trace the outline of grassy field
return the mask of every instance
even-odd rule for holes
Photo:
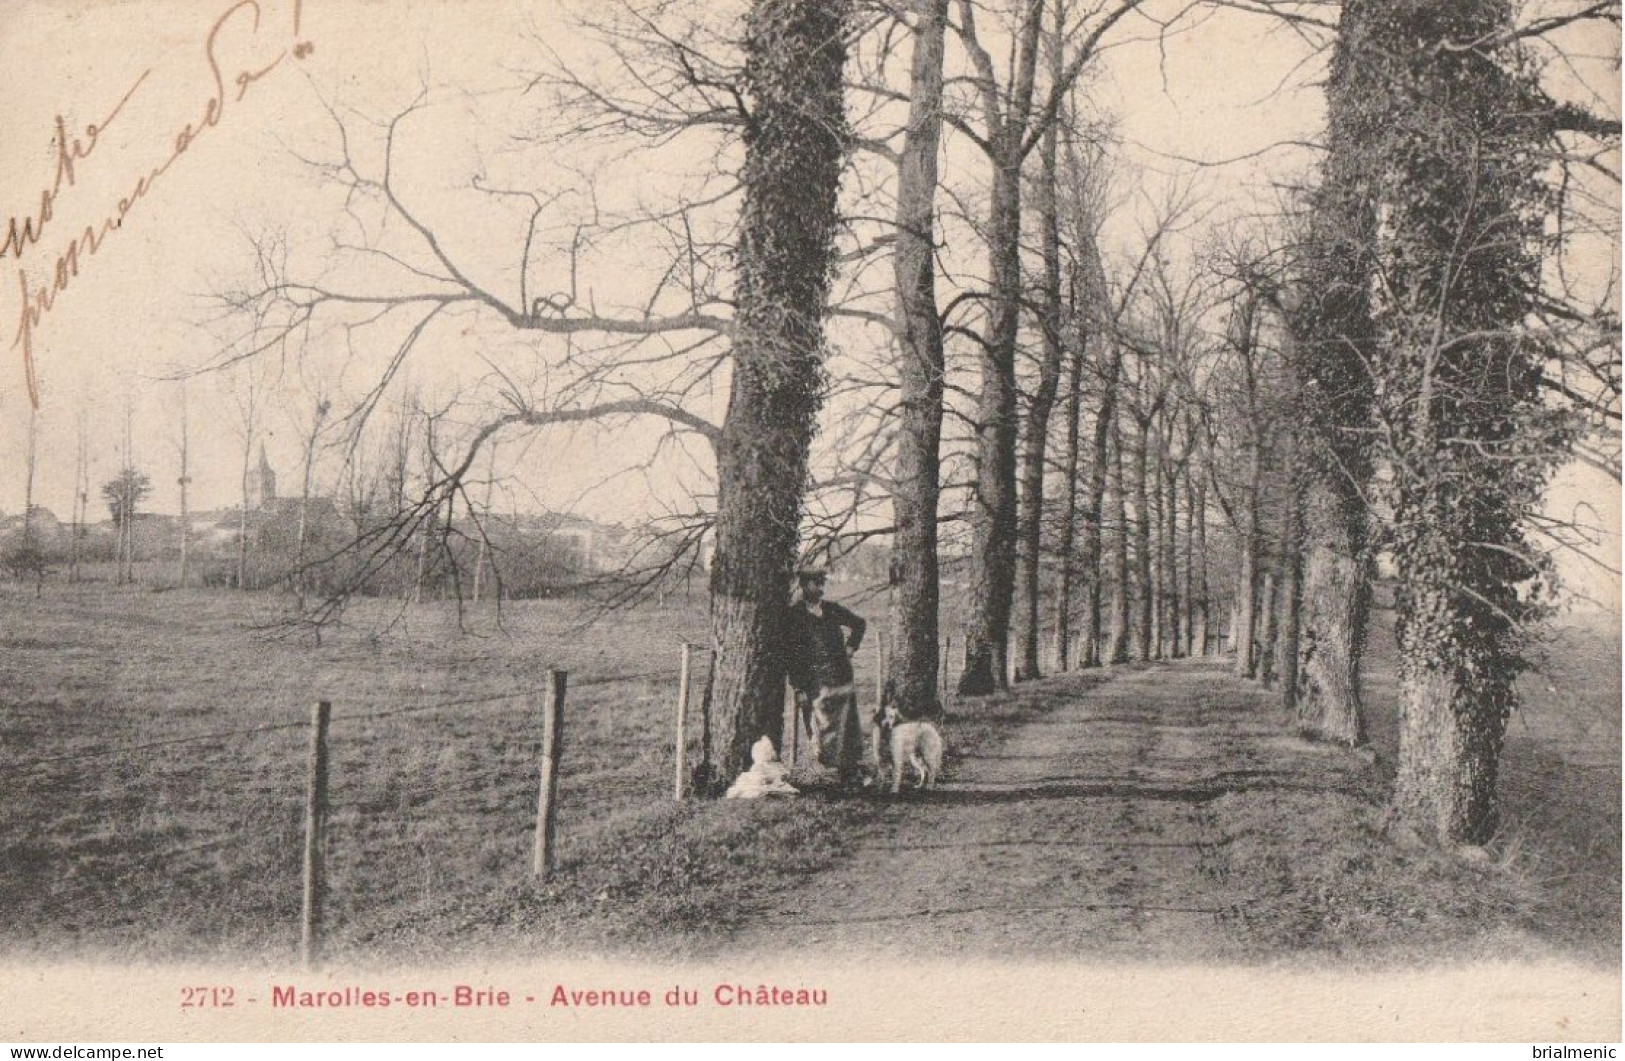
[[[341,958],[441,960],[449,955],[508,950],[633,955],[681,954],[687,938],[724,923],[746,894],[755,900],[848,858],[852,840],[879,812],[868,801],[673,802],[671,794],[678,641],[705,641],[704,601],[699,596],[619,614],[582,631],[570,602],[525,602],[459,616],[453,605],[367,602],[319,643],[270,629],[284,605],[275,595],[51,585],[38,601],[28,587],[0,586],[0,763],[13,783],[0,828],[0,950],[12,955],[289,959],[297,945],[308,712],[317,698],[333,701],[329,951]],[[1525,680],[1526,708],[1513,720],[1502,777],[1506,825],[1494,848],[1499,872],[1518,876],[1532,929],[1603,957],[1620,944],[1620,676],[1618,630],[1612,620],[1566,626],[1550,642],[1542,672]],[[545,886],[530,881],[541,693],[549,667],[570,671],[561,779],[560,872]],[[953,714],[953,744],[960,753],[997,742],[1044,710],[1041,697],[997,698]],[[1392,768],[1395,735],[1392,643],[1380,614],[1368,664],[1369,708],[1379,767]],[[859,653],[859,689],[872,690],[875,651]]]
[[[1491,849],[1505,871],[1522,878],[1531,901],[1526,915],[1547,936],[1617,960],[1621,941],[1621,647],[1618,617],[1593,612],[1567,618],[1549,633],[1532,658],[1538,667],[1519,681],[1520,708],[1511,719],[1500,769],[1499,790],[1502,822]],[[1396,652],[1391,611],[1375,611],[1364,671],[1370,739],[1383,775],[1392,777],[1398,744]]]
[[[0,764],[14,783],[0,831],[0,944],[13,953],[286,957],[297,942],[308,714],[314,699],[333,701],[329,918],[333,953],[443,954],[448,945],[475,944],[492,918],[593,951],[647,925],[702,917],[706,904],[726,901],[730,883],[804,872],[835,856],[844,804],[804,801],[799,813],[671,800],[679,640],[705,641],[703,602],[698,598],[623,614],[583,632],[566,602],[526,602],[459,617],[453,605],[422,605],[398,616],[399,604],[371,601],[319,644],[266,630],[282,606],[272,595],[56,586],[40,600],[9,586],[0,598]],[[569,670],[559,817],[560,874],[545,888],[529,881],[536,799],[541,691],[553,667]],[[764,869],[751,855],[757,832],[766,849],[798,855]]]

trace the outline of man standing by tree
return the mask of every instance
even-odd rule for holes
[[[800,596],[791,606],[787,622],[787,672],[795,694],[798,719],[811,706],[820,765],[836,771],[840,786],[847,788],[858,784],[862,754],[863,728],[859,717],[851,659],[862,642],[868,623],[844,606],[824,599],[826,573],[820,569],[804,569],[798,573]]]

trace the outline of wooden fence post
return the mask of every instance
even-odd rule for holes
[[[674,799],[681,801],[683,797],[685,784],[686,748],[686,724],[690,684],[690,669],[691,647],[686,641],[681,644],[680,671],[680,687],[677,702]]]
[[[327,733],[331,715],[331,703],[324,700],[314,704],[311,717],[312,733],[310,748],[303,872],[303,887],[300,954],[303,965],[309,970],[320,962],[323,901],[325,889],[325,826],[327,815],[328,760]]]
[[[543,731],[533,872],[537,879],[545,880],[550,876],[554,865],[554,848],[557,784],[557,771],[561,739],[561,722],[567,687],[567,671],[549,670],[549,684],[543,706]]]

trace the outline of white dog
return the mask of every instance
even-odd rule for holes
[[[890,751],[892,778],[891,790],[893,794],[900,793],[907,768],[911,766],[917,775],[920,789],[931,789],[940,775],[946,748],[946,742],[938,726],[930,720],[903,720],[893,705],[887,704],[878,720],[877,751],[880,755]]]

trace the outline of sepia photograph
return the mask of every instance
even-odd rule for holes
[[[0,769],[0,1039],[15,1043],[581,1040],[1618,1043],[1621,1033],[1620,0],[9,0],[0,29]]]

